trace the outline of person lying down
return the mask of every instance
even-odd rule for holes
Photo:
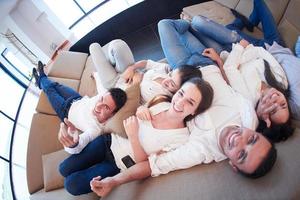
[[[105,178],[97,176],[90,182],[91,188],[96,194],[103,197],[109,194],[113,189],[119,185],[127,182],[144,178],[151,175],[156,176],[180,169],[185,169],[202,163],[219,162],[229,157],[229,163],[234,170],[248,177],[256,178],[264,175],[271,169],[275,162],[276,158],[276,150],[273,145],[262,135],[254,131],[258,121],[253,107],[250,102],[232,90],[225,82],[218,67],[214,66],[210,66],[201,69],[204,79],[209,82],[213,89],[214,93],[214,97],[210,108],[187,123],[191,132],[185,142],[170,151],[160,151],[154,154],[147,155],[143,148],[140,149],[134,148],[134,146],[143,147],[143,143],[136,130],[138,126],[133,126],[138,120],[134,117],[130,118],[124,122],[128,135],[134,134],[136,139],[130,139],[133,146],[135,164],[127,169],[112,177]],[[150,110],[150,114],[144,109],[139,109],[140,113],[136,115],[146,120],[155,121],[158,117]],[[184,90],[180,89],[174,96],[171,102],[177,113],[180,109],[174,101],[179,97],[183,99],[189,94]],[[189,101],[184,102],[189,105]]]

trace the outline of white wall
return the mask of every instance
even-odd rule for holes
[[[23,0],[18,3],[16,8],[10,13],[11,18],[15,23],[34,44],[45,54],[50,58],[55,50],[50,46],[61,44],[66,38],[57,30],[55,28],[49,21],[45,12],[41,12],[34,4],[31,0]]]
[[[47,63],[53,54],[55,45],[59,46],[61,44],[67,39],[73,44],[78,40],[70,30],[62,24],[59,20],[50,10],[42,0],[0,0],[0,33],[6,33],[7,29],[10,29],[38,58],[45,63]],[[8,41],[0,37],[0,40],[7,48],[9,45]],[[47,12],[50,16],[46,15]]]
[[[17,0],[0,0],[0,21],[2,21],[9,13],[15,6],[17,2]]]

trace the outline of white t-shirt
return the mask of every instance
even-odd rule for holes
[[[93,113],[93,110],[96,104],[100,97],[100,95],[96,95],[96,96],[89,98],[91,97],[86,96],[77,101],[73,102],[69,110],[68,117],[68,119],[72,124],[73,122],[74,126],[82,132],[79,136],[79,143],[76,147],[72,148],[65,147],[65,149],[68,153],[75,154],[80,153],[83,148],[90,142],[93,140],[102,133],[103,124],[99,123],[99,122]]]
[[[264,74],[265,69],[263,60],[265,60],[270,64],[270,68],[274,75],[277,81],[281,82],[287,88],[288,85],[287,78],[283,69],[281,66],[271,54],[262,47],[256,47],[250,44],[245,49],[239,44],[233,44],[233,48],[229,55],[224,64],[224,69],[231,86],[235,90],[246,98],[250,100],[255,107],[261,95],[261,81],[266,82]]]
[[[218,67],[212,65],[201,68],[201,71],[204,79],[210,83],[214,90],[214,96],[212,106],[205,112],[199,115],[187,124],[190,130],[190,137],[186,143],[171,151],[157,155],[153,154],[149,158],[150,167],[152,176],[157,176],[161,174],[165,174],[171,171],[188,168],[203,163],[209,163],[213,161],[219,162],[227,158],[222,152],[219,147],[218,141],[219,135],[223,128],[230,125],[244,126],[248,128],[255,129],[258,122],[255,112],[251,103],[233,90],[224,80]]]
[[[140,143],[147,155],[151,156],[152,155],[156,155],[157,153],[162,151],[167,152],[172,150],[188,141],[189,135],[188,128],[172,129],[163,130],[161,129],[157,129],[153,127],[150,121],[145,121],[139,120],[139,137]],[[129,140],[112,133],[112,138],[111,149],[115,159],[117,165],[122,171],[128,168],[122,163],[121,159],[129,154],[133,160],[134,158],[132,148]],[[157,106],[161,107],[159,112],[161,112],[167,109],[166,104],[165,103],[161,104],[157,104],[155,109],[157,112]]]
[[[162,94],[172,96],[172,93],[170,92],[160,84],[154,80],[158,78],[169,78],[168,74],[171,70],[169,65],[165,63],[161,63],[152,61],[153,60],[148,60],[146,66],[146,70],[147,70],[144,74],[143,79],[140,85],[142,101],[142,105],[143,104],[149,101],[154,97],[157,95]]]
[[[151,99],[160,94],[165,95],[171,96],[174,95],[170,92],[159,83],[155,79],[162,78],[164,79],[169,77],[168,74],[171,70],[170,66],[168,64],[164,63],[156,62],[151,60],[147,60],[147,63],[145,67],[145,71],[143,77],[143,78],[140,84],[141,96],[141,105],[142,105],[150,101]],[[129,86],[125,81],[125,79],[121,76],[119,76],[115,86],[125,90]]]

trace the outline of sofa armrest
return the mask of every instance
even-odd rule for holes
[[[67,51],[59,51],[57,56],[53,62],[48,66],[47,65],[48,71],[48,76],[51,76],[60,78],[64,78],[80,80],[81,78],[82,73],[84,69],[88,54],[84,53]]]

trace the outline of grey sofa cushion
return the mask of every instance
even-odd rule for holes
[[[278,159],[272,171],[264,177],[254,180],[246,178],[234,173],[227,162],[215,163],[205,165],[201,165],[185,170],[176,171],[168,174],[153,178],[149,178],[142,181],[137,181],[123,185],[117,188],[108,196],[102,200],[112,200],[116,199],[129,200],[133,199],[137,200],[141,199],[145,200],[162,199],[167,200],[198,199],[204,200],[219,199],[225,200],[240,199],[248,200],[259,199],[264,199],[268,200],[275,199],[300,199],[300,175],[298,171],[300,168],[300,160],[299,158],[300,150],[299,146],[300,142],[300,129],[297,129],[292,137],[287,140],[276,145],[278,152]]]
[[[48,192],[43,191],[45,190],[41,190],[35,193],[30,196],[30,200],[99,200],[99,196],[98,198],[94,193],[85,194],[85,195],[74,196],[70,194],[64,189],[57,189],[59,190],[55,190]]]

